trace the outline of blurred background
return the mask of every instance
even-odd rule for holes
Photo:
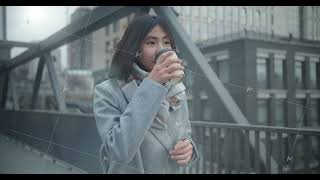
[[[145,13],[157,14],[166,18],[177,37],[179,55],[187,64],[185,82],[187,88],[188,102],[194,138],[200,152],[200,160],[192,168],[180,168],[183,173],[320,173],[320,167],[320,79],[320,6],[172,6],[156,9],[147,7],[51,6],[0,6],[0,13],[0,127],[0,173],[101,173],[98,156],[99,149],[101,142],[95,126],[92,103],[94,86],[108,79],[111,61],[117,45],[128,25],[134,17]],[[192,44],[193,49],[185,44]]]

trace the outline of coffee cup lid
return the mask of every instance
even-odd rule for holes
[[[172,51],[177,52],[173,49],[169,48],[164,48],[162,49],[156,53],[155,60],[157,60],[161,54],[166,53],[164,52]]]

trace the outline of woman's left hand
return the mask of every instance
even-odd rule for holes
[[[187,165],[190,160],[192,156],[193,151],[193,147],[191,143],[188,139],[186,139],[182,141],[178,141],[173,150],[170,151],[171,158],[178,161],[176,162],[181,165]]]

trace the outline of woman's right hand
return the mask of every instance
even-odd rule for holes
[[[148,78],[149,78],[163,85],[165,83],[171,79],[174,78],[181,78],[184,76],[182,75],[170,74],[173,72],[177,70],[184,70],[184,66],[182,65],[182,61],[179,59],[173,57],[175,56],[171,56],[175,52],[169,51],[159,56],[159,60],[158,63],[155,64],[151,72],[149,73]]]

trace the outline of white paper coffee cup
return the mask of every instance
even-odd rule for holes
[[[171,57],[169,58],[179,59],[176,53],[173,49],[167,48],[163,48],[165,49],[162,49],[158,52],[157,53],[155,59],[156,59],[156,63],[158,63],[160,55],[164,53],[169,51],[173,51],[174,53],[168,57]],[[172,73],[172,74],[181,75],[183,76],[180,78],[173,78],[169,80],[170,85],[174,85],[182,81],[182,80],[184,76],[184,71],[182,70],[177,70],[173,72]]]

